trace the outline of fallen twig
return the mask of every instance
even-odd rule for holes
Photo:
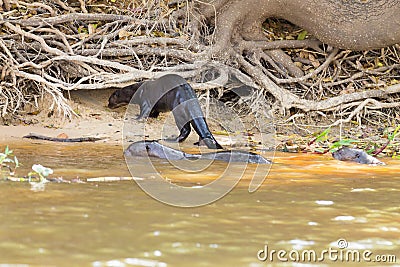
[[[32,133],[22,137],[24,138],[35,139],[51,141],[56,142],[93,142],[101,140],[106,138],[98,137],[88,137],[70,138],[64,138],[50,137]]]

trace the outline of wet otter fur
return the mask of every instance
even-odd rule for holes
[[[125,156],[147,156],[159,158],[163,159],[176,160],[181,160],[186,159],[190,160],[201,159],[207,159],[224,161],[229,162],[241,162],[250,163],[267,164],[271,164],[272,162],[257,154],[256,153],[238,150],[234,150],[218,151],[214,153],[195,154],[187,153],[165,146],[154,140],[146,140],[144,141],[139,141],[131,144],[124,152]]]
[[[344,147],[332,153],[332,155],[335,159],[343,161],[351,161],[363,164],[381,165],[385,165],[386,164],[382,162],[372,156],[369,155],[364,151],[360,149],[354,149],[346,147]]]
[[[133,84],[117,90],[109,97],[108,107],[112,109],[119,108],[117,107],[128,105],[132,97],[137,90],[144,82],[140,82]]]
[[[162,112],[172,111],[175,119],[176,124],[180,132],[179,136],[175,139],[166,141],[182,142],[187,138],[191,131],[191,125],[200,137],[200,140],[206,144],[208,148],[215,149],[219,149],[223,147],[215,140],[208,127],[196,95],[191,86],[181,76],[173,74],[168,74],[155,80],[137,83],[118,90],[110,96],[108,106],[110,108],[114,108],[131,103],[140,105],[140,113],[137,119],[140,120],[150,117],[156,118]]]

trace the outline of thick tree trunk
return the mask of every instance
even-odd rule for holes
[[[217,14],[216,37],[217,48],[221,48],[228,43],[234,34],[238,31],[244,40],[257,40],[261,35],[261,24],[269,17],[279,17],[291,22],[303,28],[323,42],[337,48],[356,50],[365,50],[389,46],[400,42],[400,0],[353,1],[341,0],[266,0],[262,1],[256,0],[232,0],[219,7]],[[214,16],[210,11],[206,16]]]
[[[334,47],[353,50],[365,50],[389,46],[400,42],[400,1],[396,0],[371,0],[367,1],[355,0],[350,1],[346,0],[285,0],[283,8],[279,9],[279,16],[307,30],[321,41]]]

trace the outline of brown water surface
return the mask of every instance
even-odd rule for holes
[[[251,266],[305,266],[310,263],[316,266],[345,265],[342,261],[335,260],[335,253],[318,262],[301,261],[299,265],[288,259],[290,253],[315,251],[320,258],[323,250],[337,250],[337,253],[371,251],[370,260],[376,260],[375,256],[384,256],[386,260],[393,260],[392,254],[397,257],[396,263],[367,262],[353,262],[345,264],[364,266],[400,266],[400,161],[383,159],[388,165],[375,167],[337,161],[328,156],[276,153],[271,171],[262,186],[254,193],[248,193],[248,185],[251,177],[246,177],[225,197],[209,205],[196,208],[179,208],[160,203],[143,192],[135,182],[95,182],[80,184],[47,184],[44,191],[34,192],[28,183],[0,181],[0,266]],[[53,176],[61,176],[67,179],[106,176],[130,176],[124,160],[120,146],[97,144],[63,144],[32,142],[8,144],[24,165],[16,172],[21,176],[28,173],[33,163],[39,163],[54,170]],[[216,170],[225,164],[217,164],[207,172],[194,175],[184,175],[176,173],[161,160],[158,164],[174,182],[189,185],[208,183]],[[287,262],[278,261],[276,253],[264,261],[257,258],[258,251],[265,249],[267,243],[269,253],[273,250],[285,250]],[[341,245],[348,243],[345,249],[338,249],[338,239]]]

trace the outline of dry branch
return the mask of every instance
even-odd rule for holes
[[[42,18],[36,18],[13,20],[5,20],[5,22],[9,22],[11,23],[20,25],[22,27],[32,27],[55,26],[65,23],[71,23],[75,21],[84,21],[86,22],[91,21],[95,22],[102,21],[125,21],[132,22],[138,24],[142,24],[145,22],[138,20],[136,20],[129,16],[109,14],[90,14],[74,13],[70,13],[72,14],[67,14],[54,17]]]
[[[362,110],[398,108],[400,53],[399,45],[379,50],[356,52],[329,47],[310,35],[300,40],[295,40],[303,30],[284,21],[280,22],[293,30],[285,32],[290,38],[282,40],[282,34],[275,29],[274,23],[255,26],[236,8],[243,4],[226,0],[208,1],[168,1],[132,1],[130,8],[102,5],[95,6],[80,0],[73,3],[57,0],[44,3],[12,0],[2,2],[6,12],[1,13],[0,34],[0,108],[2,116],[8,113],[16,113],[35,97],[45,92],[53,97],[55,106],[68,116],[73,114],[63,95],[63,91],[86,89],[100,89],[114,87],[123,87],[139,80],[149,79],[169,73],[177,73],[188,79],[196,90],[218,90],[220,95],[232,85],[251,87],[256,90],[249,108],[254,112],[262,112],[265,105],[288,114],[294,110],[305,112],[315,111],[324,116],[341,110],[345,105],[348,109],[347,118],[336,121],[334,125],[349,121]],[[259,5],[257,1],[251,1],[254,8]],[[254,26],[254,32],[249,32],[250,27]]]

